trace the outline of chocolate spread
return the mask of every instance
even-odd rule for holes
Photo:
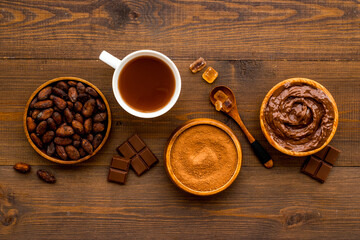
[[[321,90],[304,83],[286,83],[275,91],[270,98],[265,109],[265,126],[271,138],[281,146],[286,149],[297,152],[306,152],[318,148],[324,144],[332,131],[335,116],[334,105],[326,94]]]

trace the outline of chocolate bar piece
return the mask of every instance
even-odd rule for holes
[[[158,162],[158,160],[154,154],[151,151],[137,134],[135,134],[117,148],[118,153],[126,158],[132,159],[130,164],[132,168],[138,176],[142,175],[144,173],[148,170]]]
[[[118,156],[113,156],[110,166],[108,177],[108,181],[116,182],[118,183],[125,184],[127,174],[128,174],[130,163],[130,159]]]
[[[332,168],[340,153],[340,151],[339,150],[328,145],[325,148],[318,152],[310,156],[309,157],[305,162],[301,170],[303,173],[308,175],[322,183],[324,183],[326,180]]]
[[[113,156],[112,161],[110,167],[125,171],[126,172],[130,171],[129,170],[130,163],[130,159],[127,159],[123,157],[117,156]]]
[[[139,156],[135,156],[131,161],[131,165],[133,169],[136,173],[139,176],[148,170],[148,167],[144,162]]]
[[[126,179],[128,172],[125,172],[125,171],[112,168],[110,168],[108,176],[108,181],[116,182],[118,183],[125,184]]]

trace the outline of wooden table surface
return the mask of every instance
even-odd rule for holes
[[[142,0],[65,0],[0,0],[0,239],[241,239],[360,239],[360,233],[360,137],[360,0],[252,0],[248,1]],[[41,83],[60,76],[76,76],[93,82],[105,95],[111,107],[113,122],[110,137],[102,150],[92,159],[74,166],[62,166],[49,162],[34,151],[26,140],[22,124],[23,110],[30,95]],[[260,129],[259,112],[261,101],[273,85],[289,77],[304,77],[313,79],[324,85],[333,94],[339,109],[339,126],[331,144],[342,152],[326,183],[321,184],[299,172],[304,159],[283,155],[268,144]],[[243,165],[237,180],[224,192],[210,197],[193,196],[179,190],[169,179],[164,169],[163,152],[167,139],[173,130],[185,121],[200,117],[216,119],[231,127],[241,143],[243,154]],[[154,119],[140,119],[130,115],[120,108],[113,95],[111,87],[112,69],[97,58],[103,49],[120,58],[139,49],[152,49],[164,53],[174,61],[180,71],[183,86],[179,100],[169,113]],[[131,171],[124,186],[107,182],[108,166],[117,146],[136,131],[143,138],[160,160],[157,166],[139,178]],[[260,165],[243,134],[233,120],[213,110],[208,97],[210,90],[216,85],[227,85],[233,89],[237,97],[239,111],[250,132],[262,143],[273,157],[276,166],[269,170]],[[211,85],[203,81],[200,74],[192,74],[188,68],[189,64],[201,55],[220,73],[218,79]],[[36,171],[41,168],[52,170],[59,181],[54,185],[46,184],[37,178]],[[20,160],[32,165],[32,172],[25,175],[15,172],[11,167]]]

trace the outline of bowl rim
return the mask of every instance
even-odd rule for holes
[[[59,77],[47,81],[39,86],[30,96],[26,104],[26,105],[23,117],[23,125],[26,136],[28,141],[35,151],[43,157],[50,161],[60,164],[69,165],[79,163],[87,160],[92,157],[103,147],[109,136],[111,127],[111,111],[107,100],[101,91],[93,84],[88,81],[81,78],[75,77]],[[43,152],[35,145],[31,139],[28,131],[26,122],[27,114],[29,110],[29,106],[31,102],[38,93],[40,91],[47,86],[55,82],[62,81],[68,81],[70,80],[81,82],[95,89],[96,91],[101,97],[107,109],[107,129],[104,137],[101,143],[95,150],[93,153],[77,160],[70,160],[72,161],[63,160],[48,156],[48,155]]]
[[[277,84],[273,87],[271,89],[266,95],[261,105],[260,112],[260,123],[261,129],[264,135],[268,141],[274,148],[287,155],[299,157],[308,156],[320,151],[329,144],[336,132],[338,124],[338,109],[335,101],[333,97],[329,91],[325,87],[319,83],[311,79],[305,78],[295,77],[297,78],[290,78],[282,81]],[[287,149],[281,146],[275,141],[271,137],[265,126],[265,115],[264,111],[269,100],[273,93],[280,87],[287,83],[304,83],[314,87],[323,91],[328,97],[333,105],[335,116],[332,130],[328,138],[323,145],[315,149],[309,151],[303,152],[298,152]]]
[[[195,195],[202,196],[207,196],[215,194],[220,192],[226,189],[234,182],[238,175],[240,171],[242,163],[242,152],[240,143],[238,139],[232,130],[228,126],[221,122],[213,119],[205,118],[198,118],[196,119],[188,120],[173,131],[168,140],[165,150],[164,157],[165,163],[164,165],[167,173],[170,178],[175,185],[184,191]],[[235,170],[233,174],[229,180],[225,184],[219,188],[213,190],[207,191],[198,191],[188,187],[183,184],[175,175],[172,169],[170,162],[171,148],[172,150],[173,145],[179,136],[185,131],[190,128],[199,125],[210,125],[218,128],[226,133],[232,140],[235,146],[238,155],[237,160],[237,165]]]

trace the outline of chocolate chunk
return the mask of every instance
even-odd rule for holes
[[[148,147],[146,145],[140,137],[136,134],[135,134],[117,148],[117,150],[119,154],[126,158],[131,159],[131,163],[130,164],[132,168],[138,176],[142,175],[144,173],[158,162],[158,160]]]
[[[135,151],[128,142],[125,142],[117,148],[117,152],[118,151],[120,155],[122,155],[126,158],[132,158],[136,153]]]
[[[324,159],[329,149],[329,147],[327,146],[325,147],[321,150],[322,151],[317,152],[314,154],[313,155],[318,158],[320,159]]]
[[[330,146],[326,146],[325,148],[318,152],[310,156],[309,157],[305,162],[301,170],[301,172],[302,172],[308,175],[322,183],[324,183],[326,180],[332,168],[340,153],[340,151]]]
[[[128,172],[122,171],[123,170],[119,170],[112,168],[109,169],[108,181],[116,182],[118,183],[125,184],[126,180],[126,179]]]
[[[149,149],[149,148],[146,147],[144,150],[139,153],[140,156],[144,161],[149,168],[153,166],[154,164],[158,162],[158,160],[155,156]]]
[[[130,159],[128,159],[118,156],[113,156],[112,161],[110,166],[111,168],[115,168],[127,172],[129,171],[130,161]]]
[[[332,165],[334,165],[334,164],[338,157],[340,153],[340,150],[337,149],[332,147],[329,147],[329,151],[327,153],[326,157],[323,159],[327,162]]]
[[[136,157],[132,158],[131,162],[131,166],[138,176],[142,175],[142,174],[148,170],[148,168],[144,162],[139,156],[134,156]]]
[[[128,141],[135,150],[136,152],[140,152],[146,145],[145,144],[136,133],[135,135],[134,135],[128,139]]]
[[[315,177],[317,180],[323,183],[327,178],[327,177],[330,172],[332,168],[332,166],[324,162],[323,162]]]
[[[315,175],[321,165],[321,160],[319,160],[316,158],[312,156],[311,156],[308,161],[307,164],[305,164],[302,170],[302,172],[308,175],[313,176]]]

